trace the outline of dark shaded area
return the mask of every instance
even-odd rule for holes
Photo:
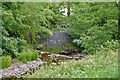
[[[44,44],[44,48],[53,48],[51,47],[58,48],[64,48],[65,45],[72,43],[72,37],[71,39],[70,34],[69,36],[67,32],[55,32],[54,31],[53,36],[51,36],[46,40]]]
[[[58,53],[64,55],[69,56],[77,58],[75,59],[80,58],[85,58],[88,54],[87,53],[85,54],[82,53],[82,49],[66,49],[65,51],[61,52]]]

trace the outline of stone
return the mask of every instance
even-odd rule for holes
[[[43,44],[38,44],[40,45],[35,45],[34,48],[34,50],[42,50],[43,48]]]
[[[17,75],[24,74],[30,70],[34,69],[34,68],[38,67],[43,64],[44,64],[46,63],[40,60],[34,60],[36,61],[32,61],[25,63],[27,64],[21,63],[17,63],[12,65],[11,67],[0,70],[1,73],[2,71],[2,75],[0,77],[4,78],[9,77],[15,76],[16,78]]]

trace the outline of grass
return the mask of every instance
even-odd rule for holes
[[[49,48],[47,50],[47,48],[42,51],[52,52],[57,53],[55,52],[60,52],[66,50],[63,48],[56,48],[53,47]]]
[[[58,65],[54,64],[43,66],[41,66],[39,70],[38,70],[34,73],[31,75],[27,74],[28,76],[28,78],[117,78],[118,76],[118,52],[109,51],[106,55],[102,53],[100,54],[91,55],[88,57],[81,60],[75,61],[76,60],[72,60],[65,62],[63,63],[65,64]],[[23,77],[26,76],[25,74]]]
[[[33,52],[27,52],[23,51],[18,58],[18,60],[25,62],[36,60],[39,58],[39,54],[36,50]]]
[[[63,48],[55,48],[53,47],[44,49],[43,51],[52,52],[56,53],[64,51],[69,48],[74,49],[79,49],[77,46],[72,43],[68,44],[63,44]]]
[[[1,57],[0,58],[0,63],[1,63],[0,65],[0,69],[3,68],[1,69],[6,68],[11,66],[12,59],[11,56],[3,56]]]

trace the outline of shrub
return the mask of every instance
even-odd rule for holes
[[[103,46],[101,46],[101,49],[106,50],[111,50],[116,51],[120,48],[119,47],[118,48],[119,44],[118,40],[110,40],[112,41],[108,41],[103,44]]]
[[[17,57],[18,53],[22,51],[25,47],[27,42],[25,40],[18,38],[17,39],[12,37],[8,37],[2,36],[2,48],[4,51],[3,50],[3,55],[7,55],[11,53],[12,58],[13,57]]]
[[[117,43],[118,45],[118,42],[115,42],[116,44],[114,44],[115,43],[110,41],[115,40],[119,39],[117,38],[118,34],[118,27],[115,26],[118,26],[118,15],[117,17],[118,12],[117,8],[114,3],[107,3],[107,6],[108,6],[110,7],[108,8],[108,7],[107,7],[106,8],[106,3],[100,4],[101,3],[93,3],[95,4],[91,3],[90,4],[86,3],[80,3],[74,8],[73,9],[73,13],[75,13],[71,15],[68,20],[69,22],[69,28],[67,28],[67,32],[71,35],[74,40],[73,42],[79,46],[79,47],[83,47],[84,48],[83,52],[86,53],[92,53],[92,54],[97,52],[101,50],[101,46],[102,46],[106,49],[111,47],[111,49],[117,49],[116,45]],[[110,9],[109,8],[110,8],[114,8],[115,11],[109,11]],[[86,6],[86,8],[83,7]],[[98,7],[101,6],[101,8]],[[111,45],[108,44],[112,43],[111,44]],[[79,11],[78,9],[79,7]],[[113,43],[114,45],[112,45]],[[112,5],[114,6],[111,6]]]
[[[26,51],[22,52],[20,56],[17,58],[21,61],[26,62],[30,61],[37,60],[39,56],[39,53],[37,51],[31,52],[24,52]]]
[[[6,68],[10,66],[11,66],[11,60],[12,60],[11,56],[2,56],[0,59],[0,63],[2,63],[2,65],[0,65],[0,68]]]
[[[18,58],[20,61],[23,61],[25,56],[25,52],[22,52]]]
[[[18,58],[20,61],[26,62],[31,61],[31,53],[26,53],[28,52],[23,51]]]
[[[36,39],[35,43],[38,44],[42,44],[51,34],[52,36],[52,32],[46,28],[43,28],[43,27],[39,29],[40,30],[36,32],[35,35],[35,41]]]
[[[26,53],[24,58],[25,60],[25,62],[31,61],[31,53]]]
[[[114,50],[116,51],[118,48],[118,44],[119,46],[118,40],[108,40],[104,41],[101,39],[102,40],[99,40],[95,38],[91,37],[93,36],[89,37],[91,36],[87,36],[83,38],[82,36],[80,39],[75,39],[73,42],[77,44],[79,47],[80,45],[86,49],[82,51],[84,52],[82,53],[91,53],[92,54],[100,51],[103,50],[103,51]],[[106,40],[104,38],[106,38],[105,36],[103,39]],[[96,39],[96,40],[95,41],[95,39]]]
[[[31,60],[37,60],[39,56],[39,53],[35,50],[31,55]]]
[[[8,54],[8,52],[12,53],[11,56],[14,57],[17,55],[18,51],[17,45],[18,43],[17,39],[13,38],[14,37],[9,38],[9,37],[2,36],[2,44],[3,42],[2,47],[5,51],[4,53],[3,51],[3,55],[6,54],[4,55]]]

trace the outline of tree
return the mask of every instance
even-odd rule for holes
[[[96,3],[79,3],[73,7],[76,7],[72,9],[73,13],[69,16],[69,22],[70,26],[67,30],[69,33],[74,39],[74,41],[73,42],[77,44],[79,47],[83,47],[85,50],[83,50],[83,52],[88,53],[95,53],[95,52],[100,50],[101,48],[101,46],[106,46],[103,44],[106,44],[108,40],[109,41],[116,40],[118,35],[117,36],[118,32],[118,27],[115,26],[117,26],[118,18],[118,9],[115,3],[100,3],[94,2]]]
[[[23,45],[25,47],[27,47],[26,44],[30,43],[31,45],[37,43],[36,38],[38,38],[38,34],[40,39],[41,40],[41,38],[45,39],[49,34],[50,36],[50,31],[58,26],[59,26],[59,18],[61,17],[61,14],[59,10],[59,4],[51,3],[32,3],[27,3],[9,2],[4,2],[2,6],[2,39],[2,51],[1,50],[0,52],[4,52],[2,53],[5,55],[9,54],[13,57],[16,57],[16,55],[26,48],[23,49]],[[57,21],[58,23],[56,23]]]

